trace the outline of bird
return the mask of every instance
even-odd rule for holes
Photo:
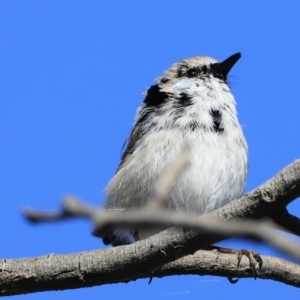
[[[165,71],[145,93],[144,101],[138,107],[133,128],[130,134],[117,171],[107,186],[104,208],[112,210],[136,210],[144,207],[155,191],[155,187],[166,168],[174,161],[183,147],[188,144],[191,150],[190,164],[180,175],[166,202],[166,209],[202,215],[223,206],[231,201],[241,197],[244,192],[248,170],[248,146],[238,119],[235,99],[231,91],[228,76],[229,72],[241,57],[241,53],[236,53],[222,61],[206,56],[198,56],[181,60]],[[105,230],[98,234],[106,245],[110,244],[117,246],[130,244],[146,238],[157,233],[160,229],[134,228],[124,228],[116,226]]]

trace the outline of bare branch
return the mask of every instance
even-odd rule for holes
[[[131,245],[118,247],[97,252],[96,257],[92,255],[95,251],[84,254],[75,254],[72,256],[64,256],[65,261],[57,261],[52,265],[57,269],[59,273],[55,272],[55,277],[51,283],[52,289],[64,289],[66,285],[60,285],[56,288],[56,281],[67,272],[75,272],[77,277],[77,282],[73,285],[69,284],[69,288],[74,288],[82,286],[90,286],[98,280],[100,275],[102,281],[109,280],[105,283],[124,282],[133,279],[148,276],[149,272],[158,270],[161,266],[185,256],[194,253],[200,249],[218,242],[224,238],[218,234],[208,234],[204,232],[196,232],[192,230],[186,230],[179,228],[169,228],[169,229],[146,240],[141,241]],[[300,161],[298,160],[284,169],[273,178],[255,190],[221,208],[199,218],[208,220],[225,221],[243,219],[249,218],[254,219],[258,219],[275,216],[285,210],[286,206],[300,195]],[[10,266],[9,272],[0,272],[0,276],[12,276],[19,273],[24,259],[21,264]],[[69,271],[61,272],[60,265],[67,266],[76,263],[76,268]],[[87,273],[82,273],[82,270],[87,270],[81,265],[85,263],[80,258],[84,256],[87,260],[90,268]],[[36,267],[36,258],[32,259],[28,259],[26,266],[34,274],[35,269],[31,270],[31,263]],[[105,274],[99,275],[95,280],[94,272],[98,265]],[[16,279],[11,280],[8,284],[12,286],[19,277],[17,274]],[[299,286],[299,277],[295,282],[295,286]],[[288,270],[291,274],[295,273],[296,266],[293,270]],[[27,283],[26,276],[19,278]],[[36,283],[35,288],[44,288]],[[44,273],[38,280],[42,280],[43,276],[48,276]],[[263,258],[263,268],[267,265]],[[12,293],[17,293],[12,290],[7,288]],[[48,273],[49,279],[52,273]],[[54,260],[59,258],[53,256]],[[80,264],[80,271],[77,270]],[[286,277],[286,281],[290,280]]]
[[[255,238],[267,243],[271,245],[280,251],[287,253],[300,261],[300,245],[292,240],[271,230],[276,226],[269,222],[260,222],[249,220],[237,220],[227,222],[209,219],[204,216],[200,217],[196,215],[174,212],[166,210],[160,210],[148,208],[135,211],[124,211],[121,213],[112,211],[96,209],[73,197],[67,197],[64,202],[64,209],[68,215],[89,217],[94,220],[97,227],[93,233],[96,237],[98,231],[102,231],[105,227],[109,227],[115,225],[121,225],[126,226],[130,225],[149,226],[158,226],[164,228],[175,226],[202,232],[203,233],[217,235],[224,238],[227,238],[235,236]]]
[[[276,227],[275,225],[269,221],[237,220],[227,222],[209,219],[204,215],[200,217],[196,215],[172,212],[165,210],[157,210],[143,209],[143,210],[118,213],[114,213],[107,211],[95,211],[92,217],[93,217],[98,229],[94,231],[97,236],[97,230],[103,230],[106,226],[119,225],[127,226],[129,225],[150,226],[169,227],[173,226],[180,227],[211,235],[216,235],[224,238],[235,237],[247,237],[254,238],[267,243],[273,246],[278,250],[288,254],[300,261],[300,245],[291,239],[275,232],[271,229]]]
[[[233,202],[209,214],[199,217],[185,214],[162,210],[152,210],[148,208],[142,210],[131,212],[114,213],[109,211],[98,210],[93,207],[88,206],[74,198],[69,198],[65,200],[64,211],[69,215],[79,215],[92,218],[97,226],[93,234],[97,235],[97,231],[102,229],[107,226],[117,225],[149,225],[166,227],[177,226],[194,230],[206,235],[217,236],[217,240],[233,236],[241,236],[254,237],[266,242],[300,260],[300,256],[299,245],[283,236],[278,235],[271,231],[269,226],[262,224],[256,224],[252,221],[235,221],[234,223],[226,222],[219,222],[224,218],[216,217],[220,212],[225,211],[227,217],[228,207],[235,207],[241,215],[241,209],[245,209],[246,198],[251,199],[256,198],[257,203],[253,201],[249,204],[253,207],[254,202],[256,211],[261,206],[269,205],[268,209],[260,210],[267,216],[274,211],[281,209],[287,203],[282,203],[270,195],[279,195],[279,200],[283,197],[275,190],[284,188],[286,197],[288,197],[288,190],[286,186],[283,187],[282,179],[286,185],[290,181],[292,184],[290,191],[295,194],[295,184],[294,186],[295,175],[290,178],[287,176],[295,173],[294,169],[299,170],[300,161],[296,161],[282,171],[271,180],[256,190]],[[263,195],[262,201],[257,199],[257,195]],[[186,164],[187,158],[185,158],[181,167]],[[230,209],[230,215],[232,216],[234,210]],[[174,179],[180,174],[173,171],[173,174],[177,174]],[[170,186],[170,184],[164,184],[164,186]],[[270,187],[273,187],[273,191],[271,191]],[[237,218],[232,217],[232,221]],[[248,213],[251,210],[247,209]]]
[[[243,257],[238,269],[237,266],[237,256],[230,254],[225,255],[217,252],[200,250],[193,255],[186,256],[180,259],[163,266],[159,271],[153,273],[153,277],[163,277],[173,275],[185,275],[189,274],[198,275],[210,275],[215,276],[245,278],[253,278],[252,270],[249,267],[249,262],[247,258]],[[264,279],[269,279],[284,283],[296,287],[300,287],[300,266],[276,257],[268,256],[262,256],[263,261],[264,263],[257,278]],[[289,277],[285,275],[289,273]]]
[[[99,210],[99,207],[89,205],[83,202],[79,198],[69,195],[71,196],[65,196],[62,201],[62,207],[61,211],[53,212],[40,211],[35,209],[27,208],[23,209],[23,214],[26,219],[31,222],[42,222],[55,221],[67,219],[77,217],[82,217],[86,218],[91,219],[93,212]]]
[[[53,212],[49,212],[41,211],[35,209],[29,208],[24,208],[22,212],[24,217],[29,221],[33,223],[54,221],[58,221],[71,218],[71,217],[75,217],[72,215],[71,215],[64,211]]]
[[[298,236],[300,236],[300,219],[297,217],[288,213],[286,210],[273,217],[273,220],[282,228],[288,232],[294,234]]]
[[[65,255],[51,255],[34,258],[7,260],[0,260],[0,296],[4,296],[46,291],[73,289],[78,288],[96,286],[113,283],[127,282],[141,278],[158,277],[193,274],[198,275],[210,275],[217,276],[247,278],[253,276],[247,259],[243,258],[237,269],[237,255],[223,254],[211,251],[197,251],[194,255],[190,255],[175,261],[155,270],[152,274],[148,272],[137,276],[128,268],[126,260],[119,260],[120,267],[119,270],[112,269],[110,253],[112,249]],[[262,256],[264,264],[258,277],[265,279],[271,279],[297,287],[300,287],[300,266],[294,264],[275,257]]]
[[[180,176],[189,163],[191,154],[191,150],[190,146],[186,145],[181,151],[178,156],[176,160],[172,163],[160,179],[156,187],[156,191],[154,197],[148,200],[147,204],[151,207],[160,208],[164,208],[166,199],[168,199],[169,194],[175,185],[179,176]]]

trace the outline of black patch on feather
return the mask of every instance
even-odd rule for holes
[[[162,78],[161,77],[160,82],[164,84],[168,82],[170,80],[166,78]]]
[[[168,98],[168,94],[165,92],[161,91],[161,90],[157,83],[156,85],[151,86],[148,90],[144,102],[147,106],[157,106],[161,104]]]
[[[218,110],[211,110],[211,112],[210,113],[213,119],[214,126],[213,127],[214,131],[220,133],[221,133],[225,130],[224,129],[221,124],[222,122],[222,115],[220,111]]]
[[[144,100],[145,106],[142,111],[140,117],[137,121],[137,124],[141,124],[147,121],[148,117],[155,112],[156,114],[160,112],[155,108],[159,108],[161,104],[165,102],[165,101],[168,97],[168,93],[161,91],[161,90],[158,84],[152,86],[148,89],[147,94]]]
[[[195,120],[192,121],[188,123],[188,128],[189,128],[193,131],[195,131],[198,127],[199,129],[199,125],[197,121]]]
[[[184,93],[180,93],[180,98],[177,98],[176,104],[180,106],[184,106],[184,107],[192,105],[192,96],[191,98],[188,94]]]

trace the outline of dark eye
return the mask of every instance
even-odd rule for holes
[[[190,69],[186,72],[186,76],[189,78],[192,78],[197,76],[198,74],[198,69],[194,68],[191,69]]]

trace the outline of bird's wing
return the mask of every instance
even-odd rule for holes
[[[134,152],[137,141],[138,141],[145,135],[146,131],[144,128],[144,126],[140,123],[137,122],[134,127],[130,135],[127,139],[124,144],[124,148],[126,145],[126,148],[123,153],[121,157],[121,161],[117,169],[116,173],[119,171],[125,162],[131,155]]]
[[[132,243],[128,235],[133,236],[133,232],[121,235],[119,231],[116,235],[114,228],[107,228],[100,231],[96,229],[92,234],[95,236],[102,238],[104,244],[107,245],[112,244],[113,246],[117,246],[124,245]],[[124,146],[127,145],[122,155],[120,164],[117,169],[116,174],[120,170],[127,159],[131,156],[134,151],[137,142],[146,132],[142,124],[137,122],[134,127],[130,135],[126,141],[125,140]]]

